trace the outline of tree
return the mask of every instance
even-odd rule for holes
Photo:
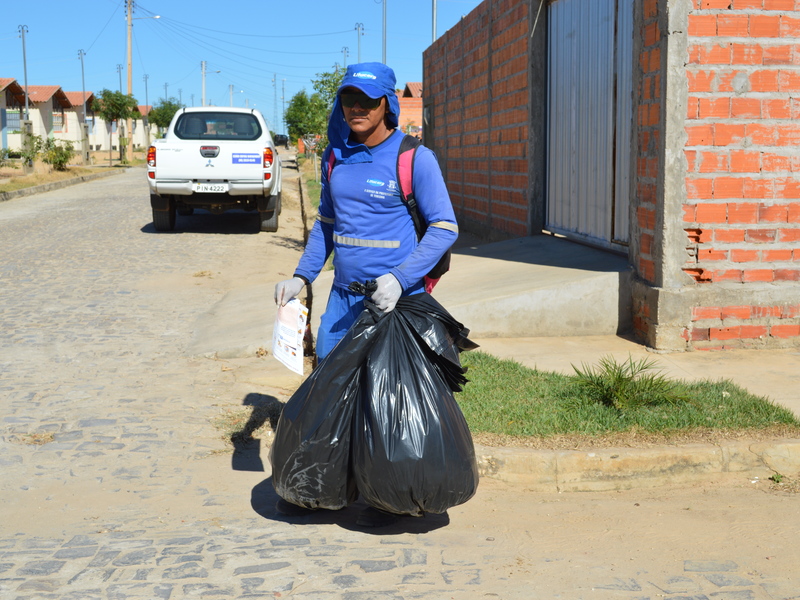
[[[286,111],[285,118],[289,134],[294,140],[307,134],[322,135],[327,127],[327,111],[322,98],[317,92],[309,97],[305,90],[301,90],[292,97]]]
[[[97,95],[91,109],[110,126],[113,121],[117,121],[118,124],[127,119],[132,118],[134,113],[137,109],[138,104],[135,98],[131,95],[123,94],[117,91],[112,91],[104,89]],[[109,164],[111,165],[112,158],[111,149],[111,144],[109,144]],[[124,145],[120,139],[120,147]],[[131,131],[126,133],[131,136]]]
[[[328,113],[331,111],[336,94],[346,71],[347,70],[335,64],[332,72],[323,72],[317,74],[316,79],[312,80],[312,85],[314,89],[320,96]]]
[[[156,106],[154,106],[148,115],[149,123],[155,124],[160,129],[164,129],[168,127],[176,112],[184,107],[176,98],[171,97],[167,99],[161,98]]]

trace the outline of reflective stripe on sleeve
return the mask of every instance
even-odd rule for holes
[[[364,247],[387,248],[400,248],[400,241],[363,239],[341,236],[337,234],[333,234],[333,241],[336,243],[352,246]]]
[[[429,224],[429,227],[435,227],[443,229],[452,231],[458,233],[459,229],[457,224],[452,223],[448,222],[441,221],[439,222],[434,222]]]
[[[331,218],[328,218],[318,214],[317,219],[321,222],[327,224],[335,224],[335,219]]]

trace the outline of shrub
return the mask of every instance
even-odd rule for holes
[[[42,159],[46,164],[50,164],[56,171],[66,171],[67,163],[76,155],[73,145],[71,141],[62,141],[51,139],[47,139],[42,146]]]
[[[585,365],[580,369],[573,365],[576,375],[576,385],[583,389],[593,400],[622,411],[647,405],[674,404],[688,400],[684,390],[679,385],[662,375],[649,372],[655,367],[655,361],[646,359],[635,361],[630,356],[627,362],[617,363],[611,356],[601,358],[598,369]]]

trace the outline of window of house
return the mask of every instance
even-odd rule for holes
[[[21,126],[20,109],[7,109],[6,116],[7,128],[12,131],[19,131]]]
[[[52,102],[53,128],[53,132],[58,133],[65,132],[66,128],[65,117],[63,108],[58,104],[54,96]]]

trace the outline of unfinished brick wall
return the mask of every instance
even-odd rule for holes
[[[634,106],[636,123],[635,181],[634,196],[631,203],[634,211],[635,225],[631,230],[629,259],[636,269],[638,277],[649,285],[661,285],[662,265],[660,254],[663,231],[663,169],[662,158],[664,146],[663,134],[665,125],[664,120],[666,52],[666,37],[662,35],[664,5],[657,0],[645,0],[639,9],[634,12],[634,34],[639,43],[633,46],[638,53],[633,60],[638,69],[638,90],[636,90]],[[632,323],[636,334],[641,338],[647,340],[653,337],[653,329],[656,323],[656,300],[649,294],[634,294]]]
[[[462,227],[484,234],[499,233],[509,236],[523,236],[532,234],[528,185],[527,139],[529,129],[528,88],[529,3],[516,0],[486,0],[424,52],[424,73],[425,105],[432,108],[432,132],[426,122],[423,141],[434,150],[439,158],[457,216]]]
[[[757,302],[755,290],[768,284],[778,289],[791,285],[796,291],[800,275],[800,27],[800,0],[693,0],[688,22],[688,51],[686,73],[689,94],[686,121],[686,200],[682,210],[688,257],[683,269],[697,286],[738,286],[742,300],[734,306],[714,305],[694,307],[683,337],[694,348],[719,348],[785,344],[800,335],[800,314],[796,303]]]

